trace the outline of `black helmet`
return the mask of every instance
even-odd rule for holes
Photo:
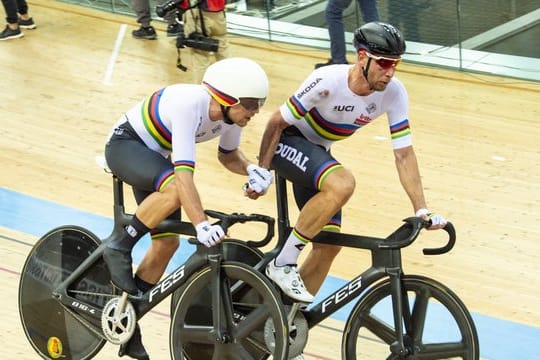
[[[401,56],[405,51],[406,47],[405,41],[400,31],[395,27],[387,23],[379,22],[370,22],[355,30],[353,44],[357,51],[364,49],[373,54]]]

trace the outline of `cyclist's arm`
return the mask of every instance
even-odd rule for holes
[[[179,198],[180,198],[181,204],[189,220],[195,225],[207,220],[201,200],[193,178],[193,172],[187,171],[175,171],[175,183]]]
[[[394,149],[395,161],[396,166],[399,176],[400,181],[411,202],[415,212],[420,209],[427,208],[424,195],[417,159],[412,145],[397,149]]]
[[[230,171],[237,174],[242,175],[247,175],[247,167],[250,163],[241,150],[237,149],[230,151],[225,152],[220,150],[218,153],[218,158],[221,164]]]
[[[271,162],[278,144],[282,131],[290,125],[284,120],[279,109],[273,113],[267,123],[261,142],[259,153],[259,166],[268,169],[270,168]]]

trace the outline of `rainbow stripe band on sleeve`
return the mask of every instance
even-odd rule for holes
[[[193,161],[183,160],[179,160],[181,161],[175,161],[174,164],[174,171],[176,172],[183,171],[187,171],[192,173],[194,172],[195,162]]]
[[[409,126],[409,122],[407,118],[404,120],[395,124],[390,127],[391,137],[392,141],[400,138],[411,134],[411,130]]]

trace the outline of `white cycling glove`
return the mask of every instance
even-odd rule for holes
[[[203,221],[195,226],[197,234],[197,239],[199,242],[207,247],[213,246],[219,243],[224,236],[225,235],[223,229],[218,225],[212,225],[207,221]]]
[[[442,215],[435,213],[430,212],[428,209],[422,208],[417,211],[415,215],[418,217],[424,217],[424,214],[431,222],[432,226],[435,226],[440,225],[445,226],[447,222],[447,221]]]
[[[247,168],[247,171],[249,176],[248,183],[248,187],[254,191],[260,194],[265,194],[273,182],[273,174],[267,169],[258,166],[254,164],[250,164]]]

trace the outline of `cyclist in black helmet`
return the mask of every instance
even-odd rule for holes
[[[354,43],[357,50],[357,61],[354,65],[339,64],[322,67],[312,72],[296,91],[269,119],[261,143],[259,157],[259,166],[273,169],[293,183],[294,194],[300,213],[296,223],[283,249],[266,269],[267,275],[277,283],[287,295],[300,302],[311,302],[325,279],[333,260],[340,250],[337,246],[314,244],[300,271],[297,270],[297,260],[300,252],[320,230],[341,231],[341,209],[351,196],[355,188],[355,180],[352,173],[330,154],[333,143],[347,138],[382,115],[386,114],[399,180],[410,200],[413,214],[432,220],[432,229],[440,229],[446,224],[446,220],[428,209],[415,153],[413,148],[408,109],[408,96],[404,85],[394,76],[406,47],[401,33],[392,25],[380,22],[370,22],[355,30]]]

